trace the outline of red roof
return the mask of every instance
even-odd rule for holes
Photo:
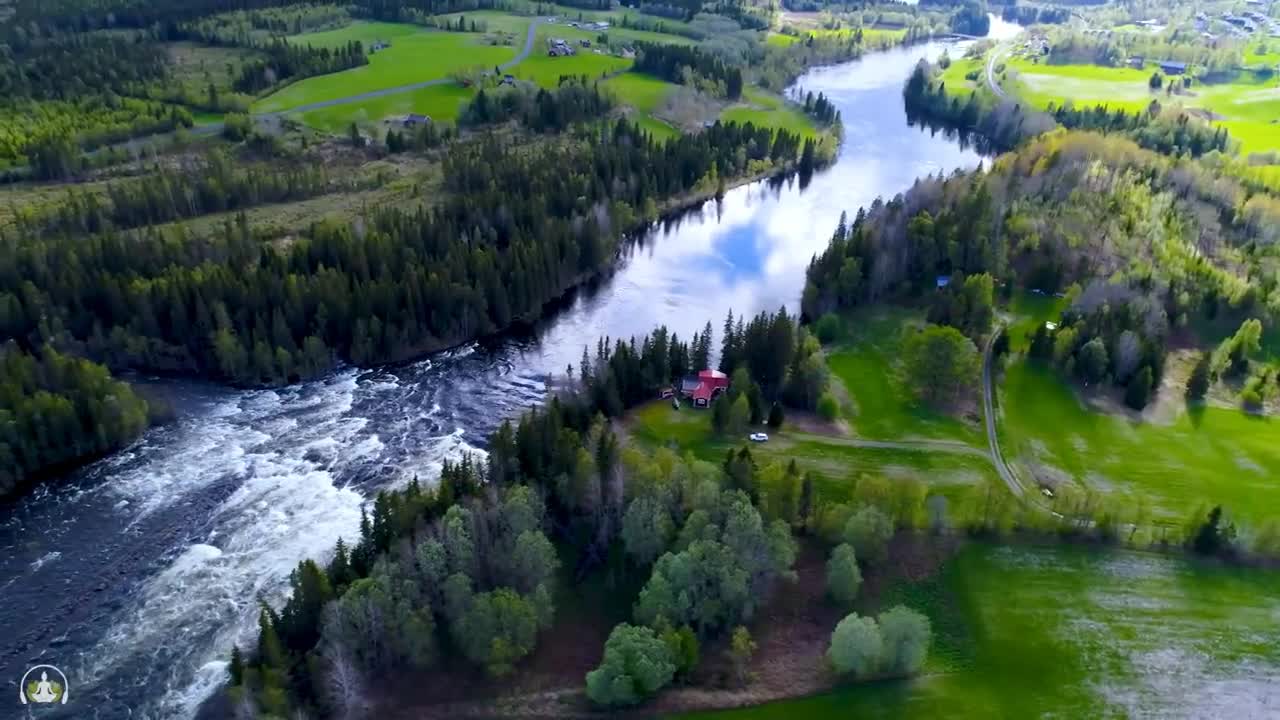
[[[715,389],[713,386],[705,382],[701,382],[690,394],[694,400],[705,400],[709,402]]]
[[[706,381],[724,381],[727,385],[728,376],[724,373],[710,369],[706,369],[698,373],[698,379]]]

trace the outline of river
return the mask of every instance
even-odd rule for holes
[[[823,249],[841,214],[906,189],[916,177],[974,167],[982,157],[945,137],[907,126],[900,88],[919,58],[939,55],[947,44],[934,43],[878,53],[854,62],[808,72],[796,87],[826,94],[842,113],[846,136],[837,161],[803,188],[796,181],[762,182],[738,188],[679,219],[658,224],[632,247],[613,275],[574,297],[532,336],[450,352],[401,367],[339,372],[323,381],[249,392],[193,383],[158,383],[178,411],[176,421],[150,431],[131,447],[56,483],[47,484],[0,516],[0,674],[12,689],[30,664],[53,663],[68,676],[70,704],[40,717],[186,719],[225,678],[225,659],[233,642],[253,643],[258,599],[282,603],[289,571],[305,557],[325,556],[337,538],[356,536],[361,504],[379,489],[437,475],[441,461],[475,449],[498,423],[543,400],[547,382],[603,336],[641,335],[661,323],[687,338],[709,320],[718,327],[728,310],[741,314],[796,306],[811,255]],[[993,36],[1017,30],[995,18]]]

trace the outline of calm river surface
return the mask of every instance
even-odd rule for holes
[[[249,393],[193,383],[161,384],[178,411],[178,421],[149,432],[134,446],[32,496],[0,514],[0,676],[11,691],[28,665],[52,663],[68,674],[70,703],[62,712],[40,717],[187,719],[225,676],[225,659],[233,642],[252,642],[259,598],[280,604],[289,572],[302,558],[326,555],[337,538],[356,536],[361,503],[381,488],[436,474],[441,461],[475,448],[499,422],[542,400],[549,375],[561,372],[601,336],[642,335],[661,322],[686,338],[710,319],[717,328],[728,310],[750,314],[783,306],[796,309],[807,263],[826,243],[841,214],[906,189],[917,177],[977,166],[982,158],[948,138],[908,127],[899,92],[918,58],[938,56],[946,45],[934,42],[807,73],[797,86],[827,95],[842,112],[846,137],[837,163],[802,189],[794,182],[752,184],[673,222],[658,225],[629,254],[613,277],[579,296],[541,328],[536,339],[508,340],[495,347],[472,347],[396,368],[339,372],[324,381]],[[996,20],[993,34],[1014,29]]]

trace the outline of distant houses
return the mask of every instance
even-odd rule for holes
[[[391,42],[379,40],[374,40],[370,47],[370,52],[375,53],[382,50],[391,48]]]
[[[430,123],[432,119],[428,116],[414,113],[410,113],[405,116],[402,121],[402,126],[405,128],[413,128]]]

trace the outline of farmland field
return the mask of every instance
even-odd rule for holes
[[[307,111],[299,115],[302,122],[314,128],[336,134],[345,133],[352,122],[364,123],[369,122],[375,123],[385,118],[392,118],[410,113],[423,114],[437,121],[455,122],[464,104],[474,94],[474,90],[450,83],[366,100]]]
[[[881,720],[946,717],[983,719],[1139,717],[1180,718],[1221,717],[1267,717],[1280,703],[1280,649],[1273,641],[1280,576],[1262,571],[1196,565],[1179,558],[1130,552],[1095,552],[1078,548],[997,547],[974,544],[963,549],[932,581],[891,590],[886,604],[899,602],[927,613],[934,623],[934,642],[924,675],[910,680],[852,685],[825,695],[726,712],[693,714],[682,717],[721,720],[769,720],[853,717]]]
[[[1106,494],[1115,493],[1147,501],[1153,517],[1178,522],[1204,503],[1223,505],[1232,515],[1255,527],[1259,521],[1280,516],[1280,488],[1273,480],[1280,475],[1280,445],[1276,441],[1278,429],[1273,419],[1251,416],[1236,408],[1208,407],[1189,412],[1179,409],[1172,419],[1140,422],[1124,416],[1086,409],[1071,388],[1048,369],[1018,361],[1008,368],[1001,390],[1001,427],[1006,456],[1020,467],[1026,477],[1050,477],[1070,481]]]
[[[475,66],[491,67],[512,59],[519,51],[518,47],[485,45],[481,34],[426,31],[410,25],[386,23],[356,23],[340,30],[293,37],[291,42],[331,45],[358,39],[367,43],[375,39],[390,40],[392,47],[373,54],[368,65],[332,74],[304,79],[256,103],[252,109],[257,113],[286,111],[296,107],[445,77],[457,70]]]
[[[1154,99],[1165,105],[1181,105],[1210,111],[1240,144],[1242,154],[1280,149],[1280,89],[1274,78],[1241,71],[1229,82],[1192,84],[1189,95],[1170,96],[1149,90],[1148,82],[1155,69],[1152,65],[1142,69],[1105,67],[1088,65],[1054,65],[1036,64],[1020,59],[1010,61],[1009,66],[1017,71],[1016,79],[1011,75],[1006,88],[1039,108],[1069,99],[1078,107],[1099,104],[1132,112],[1143,109]]]

